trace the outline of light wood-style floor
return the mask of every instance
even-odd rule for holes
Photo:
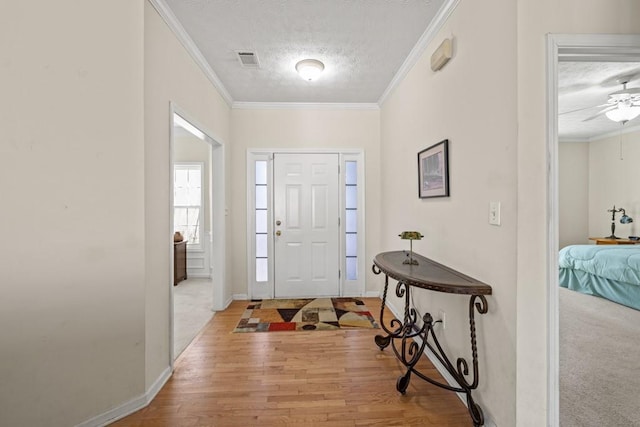
[[[465,427],[473,425],[465,407],[455,394],[429,384],[414,376],[404,396],[395,390],[396,381],[403,371],[390,348],[380,351],[373,341],[380,330],[353,330],[255,333],[232,333],[248,301],[234,301],[228,309],[217,314],[176,362],[174,374],[149,406],[113,424],[120,427],[165,426],[323,426],[414,426]],[[366,297],[365,303],[379,321],[380,299]],[[424,356],[420,371],[444,381]],[[385,321],[391,319],[391,312],[385,311]]]

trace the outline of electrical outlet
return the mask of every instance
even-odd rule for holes
[[[441,325],[443,330],[445,329],[446,323],[446,314],[444,310],[439,310],[438,312],[438,316],[439,318],[435,320],[441,320]]]

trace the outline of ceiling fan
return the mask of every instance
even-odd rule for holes
[[[582,121],[590,121],[602,115],[606,115],[612,121],[625,123],[640,116],[640,88],[627,88],[628,80],[619,82],[623,85],[623,89],[609,94],[609,98],[606,103],[591,108],[604,108],[595,114]]]

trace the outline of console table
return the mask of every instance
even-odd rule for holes
[[[385,280],[380,319],[380,326],[387,334],[375,336],[375,344],[383,351],[390,344],[397,358],[407,368],[406,373],[398,378],[396,388],[401,394],[405,393],[413,374],[434,385],[451,391],[465,394],[469,412],[475,426],[481,426],[485,423],[483,413],[479,405],[474,402],[471,393],[478,385],[478,358],[476,341],[475,310],[482,315],[488,311],[488,305],[485,296],[493,293],[490,286],[418,254],[414,252],[412,258],[418,261],[418,265],[404,263],[409,257],[409,251],[394,251],[377,254],[372,269],[375,274],[385,273]],[[457,358],[455,367],[442,348],[434,332],[434,319],[430,313],[423,314],[420,326],[416,309],[411,306],[411,288],[416,288],[445,293],[469,295],[469,315],[473,374],[470,382],[466,379],[469,374],[469,363],[463,358]],[[415,367],[426,347],[429,349],[458,383],[457,387],[437,381],[418,371]],[[397,297],[404,298],[404,313],[403,320],[392,319],[388,328],[384,323],[383,318],[389,282],[389,277],[398,281],[395,292]],[[415,342],[413,338],[418,338],[422,343]]]

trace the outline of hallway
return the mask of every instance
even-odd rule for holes
[[[371,426],[415,426],[464,427],[473,425],[465,407],[455,394],[435,387],[414,376],[404,397],[395,390],[395,383],[402,370],[391,350],[379,351],[372,338],[381,331],[365,329],[329,331],[254,333],[237,334],[231,333],[246,306],[248,301],[234,301],[228,309],[215,315],[203,331],[177,360],[174,374],[149,406],[111,425],[122,427],[163,426]],[[364,301],[372,310],[375,317],[379,317],[380,299],[368,298]],[[426,374],[440,376],[424,357],[420,364]]]

